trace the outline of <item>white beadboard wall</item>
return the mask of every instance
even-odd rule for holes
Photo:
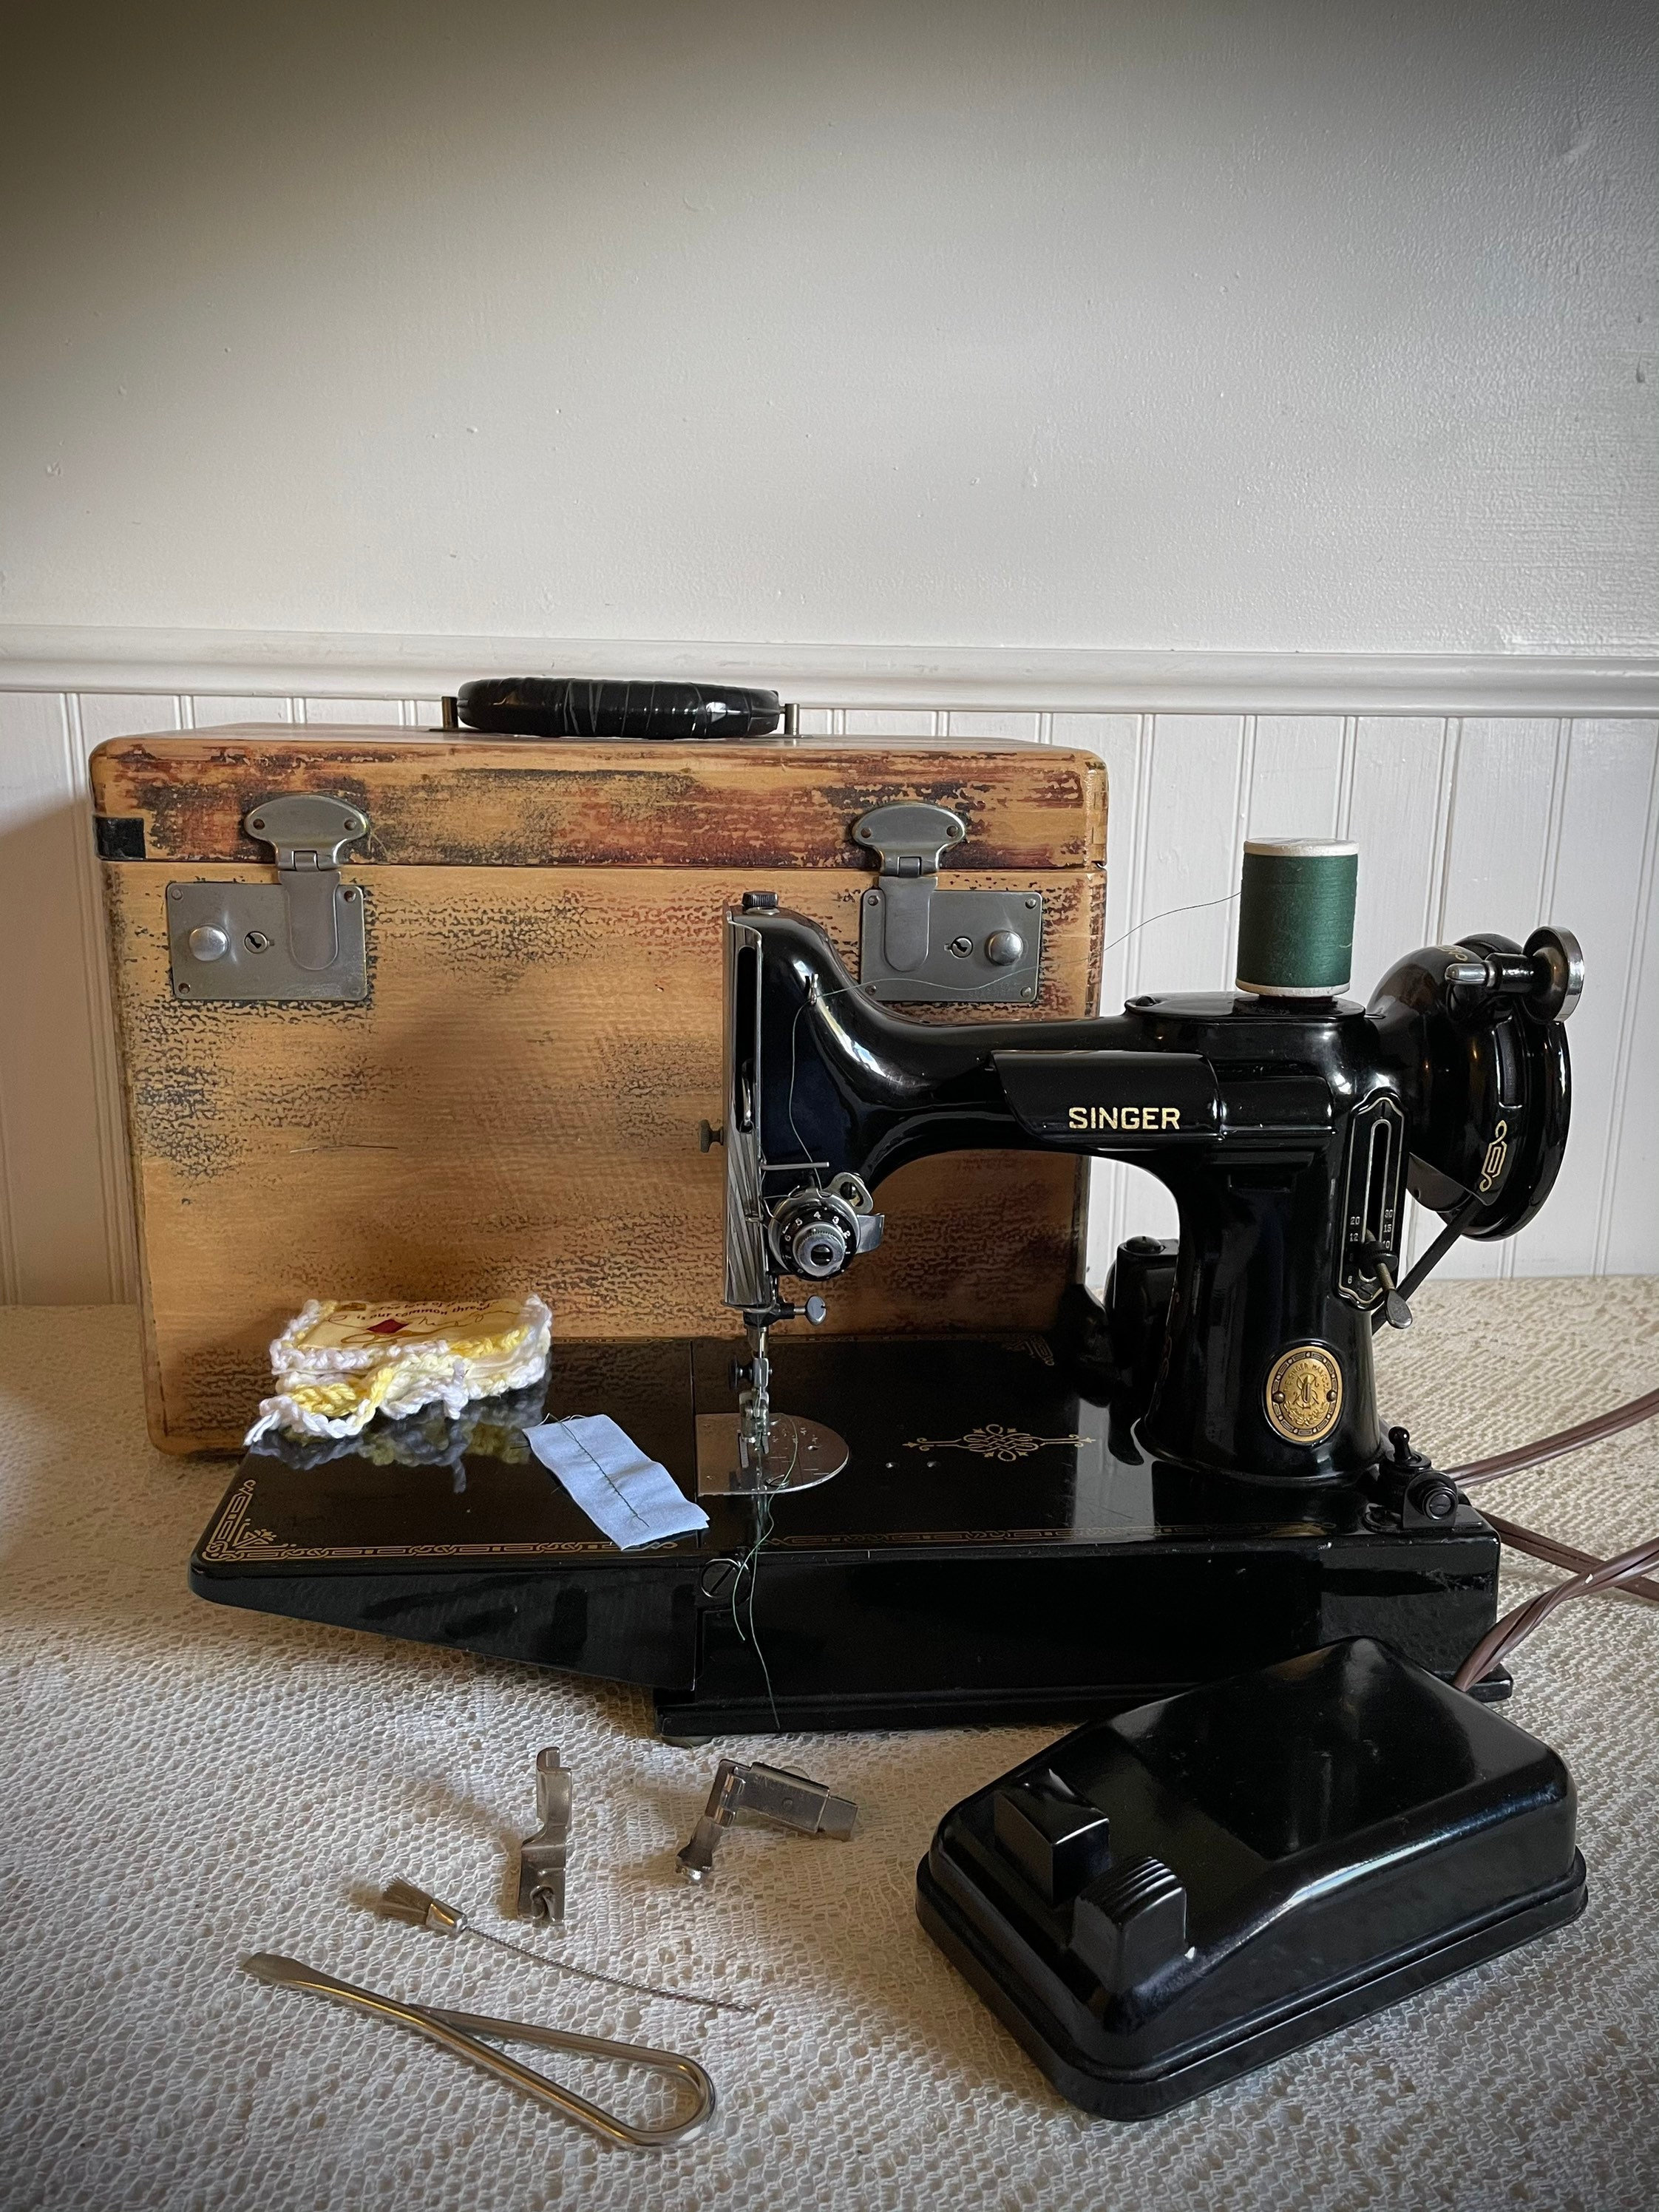
[[[1579,1274],[1659,1270],[1659,921],[1655,879],[1659,825],[1659,720],[1635,714],[1256,712],[1088,712],[822,706],[804,710],[804,726],[833,732],[988,734],[1094,749],[1108,764],[1111,788],[1105,1006],[1146,988],[1216,988],[1231,976],[1236,911],[1229,897],[1247,834],[1351,836],[1362,844],[1354,988],[1364,994],[1394,957],[1423,943],[1483,927],[1520,936],[1547,918],[1574,928],[1584,945],[1589,981],[1571,1032],[1575,1080],[1572,1144],[1550,1206],[1522,1236],[1492,1247],[1462,1246],[1446,1271],[1468,1274]],[[0,1300],[28,1304],[103,1302],[135,1295],[136,1257],[86,777],[88,752],[107,737],[253,720],[312,725],[380,722],[430,727],[438,713],[433,699],[90,690],[0,690]],[[1174,1229],[1165,1194],[1135,1171],[1097,1163],[1091,1203],[1091,1276],[1098,1280],[1122,1236]]]

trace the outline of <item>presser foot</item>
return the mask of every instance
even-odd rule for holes
[[[837,1432],[817,1421],[774,1412],[767,1423],[763,1439],[745,1432],[747,1423],[740,1413],[708,1413],[696,1417],[698,1496],[758,1496],[785,1490],[805,1490],[826,1481],[846,1468],[850,1455],[848,1444]]]

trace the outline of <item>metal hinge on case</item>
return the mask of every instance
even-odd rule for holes
[[[879,884],[863,894],[860,904],[860,981],[866,994],[885,1002],[1031,1002],[1038,994],[1042,946],[1043,903],[1042,894],[941,888],[938,871],[945,851],[964,842],[968,830],[963,818],[946,807],[922,802],[893,802],[866,811],[854,825],[854,841],[879,854]]]
[[[340,882],[341,855],[369,830],[362,810],[325,794],[291,793],[264,800],[249,810],[243,825],[247,835],[273,848],[277,873],[276,884],[175,882],[167,887],[168,935],[174,996],[223,1001],[361,1001],[368,997],[364,902],[359,889]]]

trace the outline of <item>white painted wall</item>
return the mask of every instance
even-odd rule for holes
[[[1659,514],[1654,329],[1654,9],[1640,0],[150,0],[143,6],[62,0],[13,12],[0,148],[3,623],[644,639],[1417,651],[1651,647]]]
[[[0,188],[0,1298],[119,1297],[134,1281],[119,1112],[85,806],[85,752],[103,735],[247,717],[407,719],[439,684],[506,666],[754,675],[827,713],[896,711],[1101,748],[1112,770],[1110,933],[1231,888],[1245,830],[1337,826],[1365,845],[1357,978],[1441,930],[1566,921],[1584,937],[1592,980],[1575,1028],[1578,1120],[1559,1194],[1534,1229],[1468,1264],[1555,1272],[1659,1267],[1659,926],[1654,903],[1659,691],[1659,440],[1655,437],[1655,13],[1642,0],[154,0],[12,11]],[[1109,957],[1106,991],[1225,981],[1226,908],[1156,921]],[[1096,1266],[1120,1234],[1161,1223],[1150,1185],[1102,1174]]]

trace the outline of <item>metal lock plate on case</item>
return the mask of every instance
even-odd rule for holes
[[[860,901],[860,982],[866,994],[884,1002],[1032,1003],[1039,994],[1044,902],[1040,893],[941,888],[938,872],[942,854],[966,840],[966,824],[952,810],[924,802],[896,802],[871,810],[854,825],[854,841],[880,855],[880,878]]]
[[[168,884],[166,902],[173,994],[183,1000],[361,1002],[368,998],[364,899],[360,888],[341,883],[338,863],[346,848],[368,833],[368,818],[357,807],[324,794],[298,793],[273,798],[252,807],[243,823],[248,836],[273,848],[278,872],[276,884],[196,881]]]

